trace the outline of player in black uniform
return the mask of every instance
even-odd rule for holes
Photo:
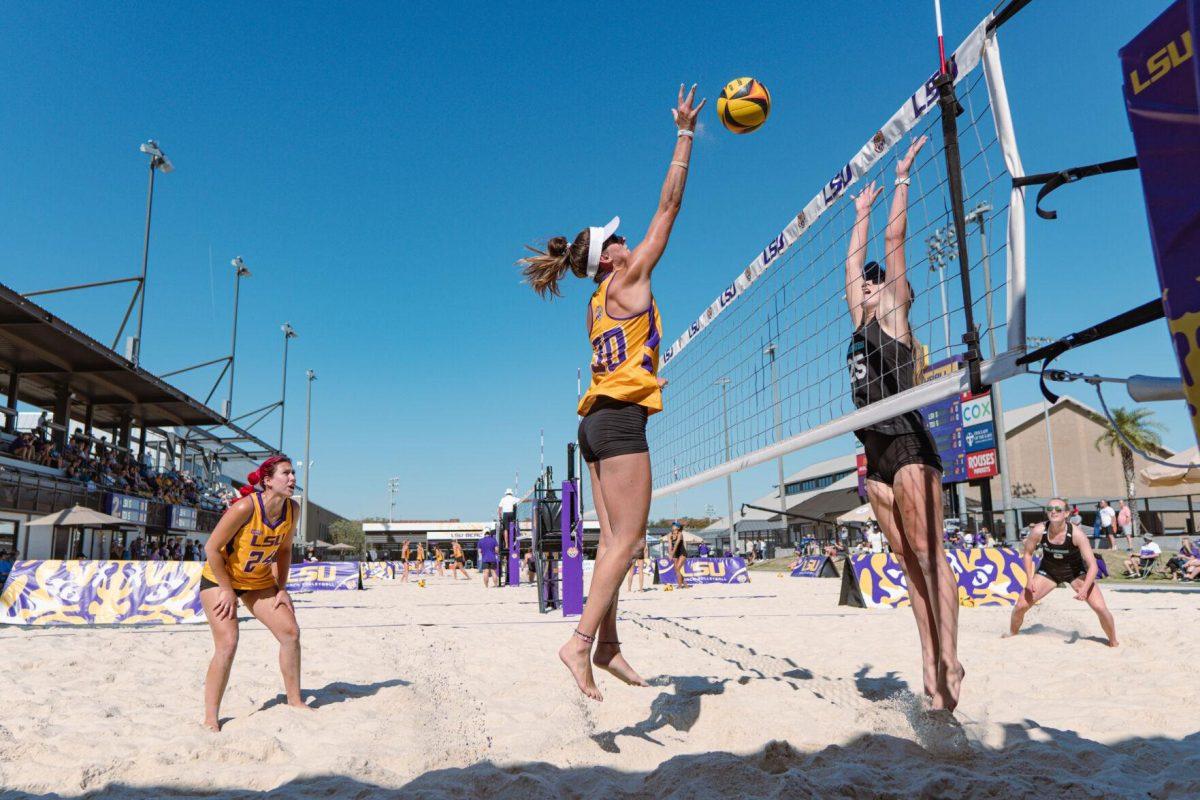
[[[1087,602],[1097,616],[1112,648],[1118,645],[1113,616],[1107,607],[1100,588],[1095,582],[1098,568],[1090,543],[1083,528],[1067,522],[1068,506],[1062,498],[1053,498],[1047,508],[1050,521],[1034,526],[1025,541],[1023,557],[1027,580],[1026,587],[1015,606],[1011,617],[1009,636],[1015,636],[1019,631],[1027,611],[1060,584],[1069,584],[1075,591],[1075,600]],[[1040,543],[1043,557],[1035,573],[1033,565],[1033,555]]]
[[[915,410],[871,425],[855,433],[866,449],[866,485],[873,512],[907,578],[911,602],[921,642],[924,690],[934,710],[956,708],[964,671],[957,657],[958,588],[943,551],[942,464],[921,414]],[[884,189],[871,181],[855,199],[856,215],[845,266],[846,296],[854,329],[847,355],[853,401],[858,408],[882,401],[911,387],[919,381],[924,359],[909,324],[909,311],[914,297],[907,278],[905,252],[910,168],[927,137],[916,138],[897,164],[894,195],[885,236],[885,265],[866,261],[871,207]]]

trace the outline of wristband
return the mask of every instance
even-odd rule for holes
[[[906,176],[902,178],[896,178],[893,184],[897,187],[903,185],[907,186],[910,185],[910,180],[909,176]]]
[[[685,170],[688,170],[688,165],[684,162],[676,160],[673,160],[671,163],[672,166],[677,166]]]
[[[694,134],[693,131],[685,129],[680,129],[677,134],[677,138],[684,137],[690,138],[694,138]]]

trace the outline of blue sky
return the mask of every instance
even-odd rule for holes
[[[574,280],[562,301],[546,304],[520,283],[514,265],[523,244],[622,215],[626,232],[636,239],[650,218],[674,139],[669,110],[680,81],[697,82],[711,102],[696,146],[684,210],[654,281],[669,343],[934,68],[932,3],[616,4],[602,6],[461,4],[11,4],[0,66],[7,77],[0,132],[0,281],[19,291],[132,275],[139,265],[145,197],[144,139],[156,137],[178,168],[157,183],[143,362],[157,373],[227,354],[231,314],[232,257],[241,254],[255,274],[244,284],[235,411],[262,406],[278,397],[282,321],[294,325],[285,449],[299,457],[303,442],[303,373],[315,369],[313,498],[345,515],[386,515],[386,478],[400,477],[397,517],[487,517],[518,469],[526,487],[537,470],[539,429],[545,428],[548,460],[559,468],[574,427],[575,371],[589,356],[578,322],[589,287]],[[1168,4],[1033,3],[999,35],[1018,138],[1030,173],[1131,154],[1116,51]],[[1138,177],[1131,173],[1096,178],[1054,196],[1059,222],[1029,221],[1029,334],[1060,335],[1153,298],[1157,290]],[[1062,367],[1118,374],[1175,372],[1164,323],[1065,356]],[[745,73],[761,78],[773,91],[772,119],[754,135],[735,137],[719,129],[710,107],[724,82]],[[126,287],[46,300],[48,308],[101,340],[111,341],[128,296]],[[986,2],[946,2],[946,41],[958,42],[989,9]],[[1171,447],[1187,447],[1192,438],[1182,403],[1155,406]],[[680,514],[724,507],[723,481],[680,496]],[[752,500],[770,487],[773,466],[736,476],[735,499]],[[1038,399],[1033,378],[1006,384],[1008,408]],[[846,449],[833,444],[788,457],[788,472]],[[179,386],[203,398],[210,376],[179,378]],[[278,419],[255,429],[274,438]],[[652,513],[673,512],[670,499]]]

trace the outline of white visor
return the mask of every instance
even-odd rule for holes
[[[599,265],[604,243],[617,229],[620,223],[620,216],[614,216],[605,227],[590,227],[589,246],[587,268],[587,277],[595,277],[599,269]]]

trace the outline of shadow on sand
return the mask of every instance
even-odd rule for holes
[[[397,788],[384,787],[339,775],[306,775],[266,792],[190,789],[176,785],[136,786],[115,783],[86,793],[88,800],[147,800],[197,798],[331,798],[335,800],[398,798],[529,800],[572,798],[636,799],[676,797],[803,798],[832,797],[877,798],[940,797],[1068,798],[1099,797],[1175,798],[1200,795],[1200,732],[1178,740],[1159,737],[1128,739],[1109,746],[1029,721],[1007,726],[1005,743],[995,749],[974,745],[965,757],[940,758],[911,741],[873,733],[819,751],[799,752],[785,742],[772,742],[754,753],[742,755],[720,752],[674,756],[649,772],[630,772],[604,767],[560,767],[542,762],[499,766],[490,762],[428,772]],[[46,800],[80,796],[7,791],[6,800]],[[705,691],[706,685],[678,678],[693,690]],[[686,712],[676,722],[687,724]],[[676,712],[663,708],[664,718]]]
[[[372,696],[382,689],[401,686],[410,686],[411,682],[401,679],[390,679],[369,684],[355,684],[343,682],[332,682],[319,689],[302,689],[302,695],[306,700],[311,699],[310,705],[313,709]],[[257,713],[286,703],[286,695],[280,694],[266,702],[255,711]]]

